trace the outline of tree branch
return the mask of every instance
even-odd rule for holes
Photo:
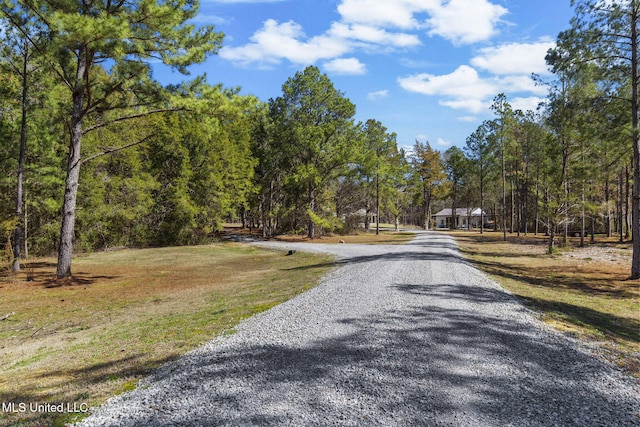
[[[140,145],[157,135],[157,133],[153,133],[148,135],[144,138],[136,142],[131,143],[120,147],[111,148],[107,148],[102,152],[93,155],[81,160],[80,163],[83,165],[88,162],[97,158],[110,154],[124,150],[135,146]]]
[[[119,122],[137,118],[145,117],[154,114],[160,113],[171,112],[186,111],[186,108],[168,108],[166,109],[161,109],[148,111],[144,113],[137,114],[116,118],[116,119],[96,124],[87,128],[83,132],[83,136],[90,132]]]

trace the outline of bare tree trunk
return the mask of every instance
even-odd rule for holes
[[[480,211],[481,209],[480,218],[481,218],[480,223],[480,234],[484,234],[484,184],[483,173],[481,170],[480,181]]]
[[[506,216],[506,174],[505,145],[504,136],[502,139],[502,154],[501,152],[502,158],[502,218],[503,240],[507,241]]]
[[[24,168],[26,153],[27,131],[27,108],[28,84],[27,77],[29,56],[28,53],[28,43],[25,42],[22,67],[22,83],[21,106],[21,120],[20,143],[18,164],[16,192],[16,215],[17,223],[14,231],[13,266],[12,268],[14,272],[20,271],[21,248],[21,225],[24,226],[22,214],[24,199],[23,192]]]
[[[315,213],[315,188],[309,183],[309,209],[311,213]],[[309,216],[308,223],[308,230],[307,237],[311,239],[315,238],[315,225],[311,216]]]
[[[430,198],[428,194],[427,190],[423,185],[423,216],[422,220],[423,224],[423,229],[428,230],[429,230],[430,226],[430,219],[428,216],[430,213]]]
[[[581,217],[580,239],[579,247],[584,247],[585,245],[585,240],[584,240],[586,228],[586,224],[585,203],[585,196],[584,185],[583,185],[581,198],[582,196]]]
[[[638,16],[635,1],[633,4],[634,9],[631,15],[631,54],[632,58],[631,62],[632,76],[632,113],[633,157],[633,176],[632,223],[632,235],[633,247],[631,273],[631,279],[636,279],[640,278],[640,136],[638,133],[639,128],[638,79]]]
[[[623,185],[624,173],[624,169],[622,168],[619,175],[618,184],[619,199],[618,202],[618,217],[619,227],[618,225],[619,233],[619,243],[623,243],[624,239],[624,229],[623,212],[624,202],[623,198],[624,196]]]
[[[537,236],[539,231],[539,184],[537,179],[536,182],[536,195],[535,216],[535,228],[534,235]]]
[[[87,65],[85,57],[80,54],[79,59],[76,79],[77,83],[73,93],[73,107],[70,125],[70,144],[68,158],[64,200],[62,210],[62,221],[59,246],[58,251],[57,278],[69,277],[72,273],[71,269],[76,212],[77,196],[81,164],[81,145],[83,132],[84,104],[84,90],[83,83]]]
[[[624,196],[625,204],[624,211],[625,233],[625,238],[629,239],[631,235],[631,229],[630,211],[629,213],[630,207],[630,175],[629,168],[628,164],[625,168],[625,198]]]
[[[605,181],[605,196],[606,214],[605,225],[607,237],[612,237],[611,211],[610,204],[609,178],[608,176]]]
[[[58,255],[57,278],[64,278],[72,275],[71,266],[73,250],[74,230],[76,214],[78,183],[81,164],[80,157],[81,139],[82,131],[80,122],[74,120],[72,127],[70,151],[68,155],[67,175],[65,183],[65,190],[64,201],[62,209],[62,222]]]
[[[376,176],[376,230],[375,234],[379,236],[380,226],[380,193],[379,182],[379,178],[380,177]]]
[[[28,243],[28,204],[25,202],[28,200],[27,196],[27,192],[25,189],[24,196],[24,213],[23,234],[24,234],[23,238],[24,250],[23,259],[27,260],[29,258]]]
[[[513,179],[512,177],[511,182],[511,188],[510,195],[511,199],[510,220],[510,233],[512,234],[514,233],[516,209],[515,208],[515,193]]]

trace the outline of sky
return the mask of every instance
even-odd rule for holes
[[[442,151],[453,145],[463,147],[468,136],[485,120],[493,117],[489,108],[495,96],[504,92],[514,109],[533,110],[546,97],[547,89],[531,80],[532,72],[550,80],[544,58],[560,31],[567,29],[573,13],[567,0],[201,0],[199,15],[192,21],[197,24],[213,24],[225,37],[221,50],[202,64],[190,68],[192,75],[206,74],[209,83],[241,88],[241,94],[254,95],[264,101],[280,96],[283,83],[307,66],[315,65],[330,78],[336,88],[356,105],[356,121],[378,120],[391,132],[396,132],[398,145],[408,149],[418,140]],[[186,79],[182,75],[158,69],[155,76],[164,83],[176,83]]]

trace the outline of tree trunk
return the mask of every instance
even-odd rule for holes
[[[505,154],[506,156],[505,149],[505,143],[503,138],[502,143],[502,202],[502,218],[503,240],[507,241],[506,216],[506,171]]]
[[[456,191],[456,187],[454,184],[453,188],[452,203],[452,213],[451,217],[452,221],[451,228],[453,230],[457,229],[457,225],[456,221],[457,217],[456,212],[456,195],[457,197]]]
[[[58,253],[57,278],[69,277],[72,273],[71,269],[76,212],[77,196],[81,163],[81,145],[83,132],[84,106],[84,92],[83,81],[86,70],[86,60],[83,55],[79,55],[76,83],[73,94],[73,107],[70,128],[70,147],[68,155],[67,172],[65,183],[65,192],[62,210],[62,221]]]
[[[514,233],[515,219],[515,199],[514,186],[513,178],[511,178],[511,185],[510,194],[511,202],[510,200],[511,205],[510,214],[510,233],[512,234]]]
[[[548,250],[548,254],[551,255],[553,254],[555,247],[555,225],[553,225],[549,224],[549,231]]]
[[[484,186],[483,173],[481,170],[480,183],[480,211],[481,209],[480,218],[481,218],[480,223],[480,234],[484,234]]]
[[[430,197],[428,197],[427,191],[425,187],[423,187],[423,210],[422,221],[423,229],[428,230],[430,222],[428,217],[428,213],[430,208],[429,203],[430,205]]]
[[[638,16],[635,9],[635,2],[633,3],[634,9],[631,15],[631,50],[632,58],[631,62],[632,76],[632,124],[633,146],[633,181],[632,208],[632,234],[633,248],[631,272],[631,279],[636,279],[640,278],[640,142],[638,112],[639,107],[638,102],[638,29]]]
[[[309,209],[311,213],[315,213],[315,201],[316,194],[315,196],[316,189],[309,183]],[[307,238],[311,239],[315,238],[315,225],[311,216],[309,216],[308,223],[308,231]]]
[[[624,209],[625,225],[625,238],[629,240],[631,233],[630,226],[631,228],[630,211],[629,213],[630,205],[630,177],[629,168],[628,164],[625,168],[625,205]]]
[[[624,239],[624,228],[623,211],[624,203],[623,199],[624,195],[623,186],[624,169],[621,169],[619,176],[618,190],[619,192],[618,213],[618,217],[619,227],[618,225],[619,233],[619,243],[623,243]]]
[[[57,271],[57,277],[62,278],[71,276],[71,266],[73,250],[74,230],[75,223],[78,183],[81,164],[80,159],[81,137],[82,135],[81,122],[77,122],[72,125],[71,138],[71,148],[68,158],[67,175],[65,183],[65,190],[64,201],[62,209],[62,222],[59,249]]]
[[[608,238],[612,237],[611,215],[610,202],[609,179],[608,175],[605,181],[605,201],[606,209],[605,230]]]
[[[27,43],[25,43],[25,49],[23,57],[22,78],[21,111],[21,120],[20,143],[18,165],[16,191],[16,215],[17,223],[14,231],[13,266],[13,271],[16,272],[20,271],[21,248],[21,231],[24,225],[22,215],[24,195],[23,194],[24,166],[26,153],[27,131],[27,102],[28,90],[27,71],[29,57]]]
[[[380,193],[379,182],[379,178],[380,177],[376,176],[376,231],[375,235],[379,235],[380,227]]]
[[[580,235],[580,241],[579,245],[580,247],[584,247],[585,246],[585,242],[584,238],[586,233],[586,221],[585,204],[585,200],[584,187],[583,185],[582,198],[581,220]]]

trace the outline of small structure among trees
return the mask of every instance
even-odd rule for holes
[[[433,219],[435,222],[437,228],[465,229],[476,228],[480,228],[487,216],[486,213],[479,208],[470,208],[457,208],[455,211],[455,215],[451,208],[445,208],[433,215]]]

